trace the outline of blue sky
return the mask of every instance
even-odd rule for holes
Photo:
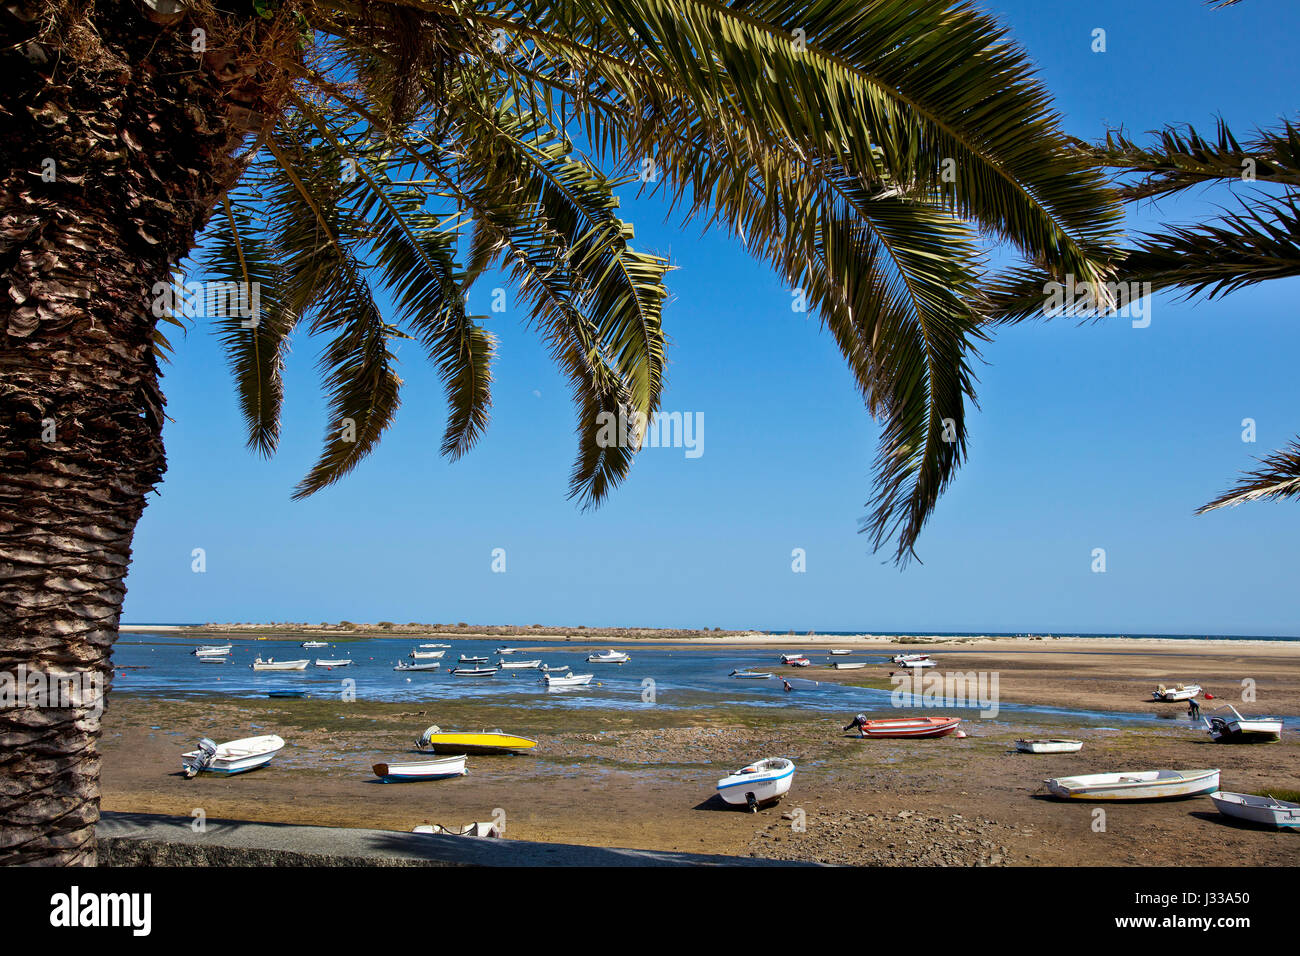
[[[878,435],[831,340],[814,319],[790,311],[790,290],[724,236],[664,223],[662,205],[628,198],[623,205],[642,245],[671,255],[677,267],[664,320],[672,341],[664,409],[704,414],[703,455],[689,460],[681,449],[645,449],[627,482],[598,511],[582,513],[565,496],[576,441],[568,388],[515,306],[489,323],[500,339],[491,427],[472,453],[453,465],[438,455],[445,405],[435,373],[410,344],[402,350],[403,408],[379,451],[344,481],[303,502],[290,501],[290,490],[315,460],[326,419],[314,369],[318,343],[299,339],[289,364],[283,447],[269,463],[246,451],[233,390],[216,341],[203,324],[181,339],[165,377],[169,471],[138,527],[124,622],[334,620],[904,631],[1300,634],[1295,568],[1300,567],[1300,509],[1284,503],[1257,504],[1197,518],[1192,513],[1246,467],[1300,432],[1300,383],[1294,373],[1296,281],[1274,282],[1212,302],[1155,298],[1150,328],[1134,329],[1124,318],[1078,328],[1067,319],[1006,330],[984,349],[969,458],[918,543],[923,562],[898,571],[859,534]],[[1300,73],[1293,51],[1300,9],[1285,0],[1255,0],[1217,12],[1193,0],[1088,3],[988,0],[1038,65],[1070,132],[1091,139],[1116,123],[1137,134],[1173,121],[1209,128],[1218,113],[1242,136],[1292,110]],[[1210,207],[1201,197],[1143,212],[1136,225],[1190,218]],[[488,313],[493,282],[486,276],[470,300],[474,311]],[[1241,420],[1257,421],[1257,444],[1241,442]],[[1091,52],[1092,30],[1106,29],[1107,53]],[[1106,549],[1106,574],[1091,572],[1093,548]],[[206,573],[191,572],[192,549],[206,550]],[[806,551],[806,573],[790,569],[795,547]],[[505,549],[506,573],[491,571],[495,548]]]

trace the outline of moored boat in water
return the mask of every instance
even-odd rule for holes
[[[630,660],[629,655],[625,653],[616,651],[611,649],[597,654],[589,655],[586,659],[588,663],[624,663]]]
[[[437,671],[441,666],[439,662],[425,663],[414,663],[400,662],[392,669],[395,671]]]
[[[544,674],[541,681],[548,687],[564,687],[587,686],[595,675],[589,674],[556,675]]]
[[[263,660],[259,655],[250,666],[256,671],[298,671],[305,670],[310,662],[308,659],[285,661],[276,661],[272,658]]]

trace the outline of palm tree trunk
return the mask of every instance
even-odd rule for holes
[[[68,672],[101,677],[107,690],[134,530],[149,492],[165,471],[152,294],[189,250],[216,200],[241,171],[234,155],[261,103],[249,99],[258,77],[231,67],[260,26],[251,22],[206,23],[207,51],[195,52],[189,19],[143,15],[150,5],[125,2],[54,4],[31,2],[0,11],[0,68],[0,259],[0,674]],[[92,698],[70,707],[28,706],[22,685],[5,701],[0,683],[0,863],[94,864],[98,797],[100,711]],[[227,49],[213,50],[224,31]]]

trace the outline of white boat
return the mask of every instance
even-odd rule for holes
[[[451,646],[447,644],[437,643],[425,643],[418,646],[422,649],[434,649],[441,648],[445,649]]]
[[[774,675],[768,672],[756,672],[745,670],[733,670],[729,675],[730,677],[744,679],[771,679]]]
[[[928,654],[899,654],[891,658],[891,663],[909,666],[917,666],[918,662],[931,660]],[[922,664],[919,666],[926,666]]]
[[[1257,823],[1281,828],[1300,827],[1300,803],[1285,801],[1270,797],[1219,791],[1209,794],[1219,812],[1225,815]]]
[[[1083,745],[1081,741],[1068,739],[1022,739],[1016,741],[1016,747],[1019,752],[1040,754],[1049,753],[1072,753],[1080,751]]]
[[[431,660],[443,658],[445,651],[440,650],[436,651],[428,651],[414,650],[409,653],[409,657],[416,660]]]
[[[508,647],[500,647],[495,650],[496,655],[511,655],[518,652],[519,649]]]
[[[793,762],[785,758],[767,758],[755,762],[733,773],[717,782],[717,791],[724,801],[733,805],[747,805],[752,813],[762,805],[776,802],[790,790],[795,769]]]
[[[785,661],[785,666],[790,667],[806,667],[811,666],[811,661],[805,657],[796,657],[789,660]]]
[[[568,665],[547,665],[543,664],[540,669],[544,672],[553,672],[558,673],[570,671],[571,667]]]
[[[1045,781],[1050,792],[1058,798],[1092,800],[1146,800],[1173,799],[1208,794],[1218,789],[1220,770],[1164,770],[1108,773],[1050,779]]]
[[[847,656],[852,652],[847,649],[834,649],[829,651],[830,656]]]
[[[187,777],[193,777],[201,772],[207,772],[231,775],[259,768],[269,763],[278,751],[285,747],[285,741],[277,735],[264,735],[217,744],[206,738],[200,740],[198,749],[182,755],[182,765]]]
[[[560,687],[583,686],[588,685],[594,675],[592,674],[578,674],[555,676],[548,674],[544,674],[541,681],[548,687]]]
[[[310,661],[306,659],[287,661],[276,661],[272,659],[263,660],[259,655],[250,666],[256,671],[298,671],[306,669]]]
[[[450,672],[453,676],[472,677],[487,677],[494,676],[499,669],[494,667],[476,668],[456,667]]]
[[[400,662],[392,669],[395,671],[437,671],[440,667],[440,663],[412,663]]]
[[[902,662],[902,666],[909,669],[915,669],[932,668],[938,666],[937,662],[927,656],[914,656]]]
[[[228,656],[232,649],[232,644],[226,644],[224,645],[207,645],[198,647],[191,653],[195,656],[201,657],[212,656]]]
[[[308,649],[320,648],[328,646],[328,642],[318,641],[309,641],[301,643],[301,648]]]
[[[352,659],[316,659],[314,663],[316,667],[340,667],[352,665]]]
[[[599,654],[590,655],[586,661],[590,663],[622,663],[626,662],[630,659],[628,654],[610,649]]]
[[[503,669],[540,669],[542,661],[540,660],[516,661],[510,661],[498,660],[498,666]]]
[[[204,655],[198,658],[198,663],[211,663],[224,664],[228,662],[228,658]]]
[[[385,782],[423,781],[445,779],[467,774],[465,755],[415,762],[393,763],[378,763],[372,766],[373,773]]]
[[[1214,716],[1203,719],[1211,736],[1218,742],[1228,743],[1247,742],[1266,742],[1280,739],[1283,723],[1282,718],[1271,716],[1245,718],[1230,704],[1224,703],[1219,706],[1232,711],[1232,717]]]
[[[464,655],[459,656],[459,663],[466,664],[483,664],[487,663],[488,659],[487,657]]]
[[[806,655],[803,653],[794,653],[790,654],[781,654],[781,663],[788,664],[793,661],[806,659]]]
[[[1162,684],[1153,692],[1152,697],[1153,701],[1168,702],[1186,701],[1193,698],[1200,694],[1202,690],[1201,686],[1196,684],[1178,684],[1171,688],[1167,688]]]
[[[834,662],[831,666],[835,669],[861,669],[866,668],[869,664],[869,662]]]

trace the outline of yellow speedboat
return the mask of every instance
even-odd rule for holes
[[[537,741],[528,738],[499,731],[469,732],[445,731],[435,725],[428,728],[416,743],[422,749],[445,754],[489,754],[510,753],[527,751],[536,746]]]

